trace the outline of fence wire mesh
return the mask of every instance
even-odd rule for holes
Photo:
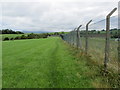
[[[93,59],[95,63],[102,64],[104,63],[105,57],[105,52],[106,36],[106,19],[103,19],[97,22],[94,22],[94,19],[92,22],[88,27],[88,38],[86,38],[87,33],[86,30],[87,29],[85,25],[83,26],[78,30],[78,28],[76,28],[70,32],[66,34],[63,35],[63,40],[64,40],[75,47],[82,50],[82,51],[86,52],[86,48],[87,46],[87,52],[88,56],[89,56]],[[108,68],[115,69],[113,70],[118,71],[118,34],[119,36],[118,31],[119,31],[118,26],[118,15],[114,16],[111,16],[110,21],[109,39],[109,59],[107,65],[108,63]],[[88,45],[86,46],[86,41]]]

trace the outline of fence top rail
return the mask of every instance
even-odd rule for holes
[[[108,17],[110,17],[117,9],[118,8],[114,8],[107,16]]]

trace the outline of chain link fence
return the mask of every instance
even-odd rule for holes
[[[111,16],[114,12],[118,9],[116,8],[115,8],[105,17],[107,18],[94,23],[94,20],[90,20],[87,24],[83,26],[81,25],[77,28],[76,28],[70,32],[66,34],[62,35],[62,39],[64,40],[71,45],[75,47],[79,50],[80,48],[83,51],[95,61],[93,62],[100,64],[100,65],[103,64],[106,72],[107,68],[114,69],[112,70],[118,71],[118,42],[119,40],[118,36],[119,36],[118,32],[120,29],[118,29],[118,15],[114,16]],[[112,17],[110,19],[110,16]]]

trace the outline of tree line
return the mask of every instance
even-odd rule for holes
[[[46,38],[52,36],[58,36],[62,34],[64,34],[64,32],[55,32],[53,33],[46,33],[36,34],[32,33],[28,34],[24,34],[20,36],[12,37],[6,37],[2,38],[3,41],[10,40],[15,40],[28,39],[35,39]]]
[[[111,29],[110,32],[111,38],[116,38],[120,37],[119,33],[118,35],[118,30],[120,30],[120,29],[114,28],[115,29]],[[103,34],[107,32],[103,29],[104,30],[99,31],[95,30],[88,31],[88,34]],[[81,31],[81,34],[85,34],[86,33],[85,29],[84,31]]]
[[[24,35],[13,37],[9,38],[11,37],[7,37],[3,38],[3,41],[10,40],[15,40],[28,39],[33,39],[46,38],[49,36],[50,36],[50,35],[46,33],[42,34],[36,34],[32,33],[30,34]]]
[[[25,34],[23,32],[19,31],[14,31],[10,29],[2,29],[1,31],[0,29],[0,34]]]

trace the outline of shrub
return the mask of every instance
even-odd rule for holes
[[[26,39],[28,38],[24,35],[23,35],[19,38],[22,39]]]
[[[14,38],[10,38],[10,40],[14,40]]]
[[[31,33],[32,34],[28,34],[27,36],[30,40],[31,39],[35,38],[35,34]]]
[[[15,40],[21,39],[18,35],[16,38],[15,36]]]
[[[9,39],[10,38],[6,37],[2,40],[4,41],[9,40]]]

